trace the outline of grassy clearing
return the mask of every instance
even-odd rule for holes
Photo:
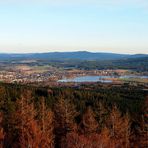
[[[144,83],[148,83],[148,79],[136,78],[121,78],[118,80],[128,82],[135,82]]]

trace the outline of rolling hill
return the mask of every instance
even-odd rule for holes
[[[148,55],[146,54],[134,54],[136,55],[124,54],[108,53],[97,53],[82,51],[78,51],[80,52],[55,52],[43,53],[39,53],[23,54],[0,54],[0,60],[5,60],[22,59],[38,59],[54,60],[58,59],[65,60],[71,59],[84,60],[111,60],[124,59],[135,58],[148,57]]]

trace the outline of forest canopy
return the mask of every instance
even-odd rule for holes
[[[103,148],[112,147],[134,147],[138,145],[143,146],[147,146],[146,115],[148,99],[147,96],[147,91],[140,87],[132,86],[117,86],[109,87],[111,86],[103,87],[98,84],[97,86],[89,88],[85,85],[80,88],[56,87],[48,88],[50,87],[41,87],[10,84],[6,84],[0,83],[0,135],[1,147],[30,147],[34,148],[39,147],[47,147],[51,148],[55,147],[68,148],[83,147],[94,148],[105,147]]]

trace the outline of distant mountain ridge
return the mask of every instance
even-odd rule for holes
[[[50,60],[59,59],[65,60],[68,59],[88,60],[115,60],[120,59],[135,58],[148,57],[148,54],[121,54],[113,53],[109,53],[95,52],[97,53],[84,51],[79,51],[77,52],[56,52],[40,53],[36,53],[20,54],[0,54],[0,58],[1,60],[18,59],[46,59]]]

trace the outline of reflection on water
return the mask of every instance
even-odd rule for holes
[[[124,76],[118,76],[120,77],[114,76],[81,76],[69,79],[65,78],[57,81],[60,82],[99,82],[106,83],[110,83],[113,81],[111,80],[106,80],[104,79],[113,78],[124,78],[122,79],[137,78],[148,79],[148,76],[142,76],[130,75],[126,75]]]

